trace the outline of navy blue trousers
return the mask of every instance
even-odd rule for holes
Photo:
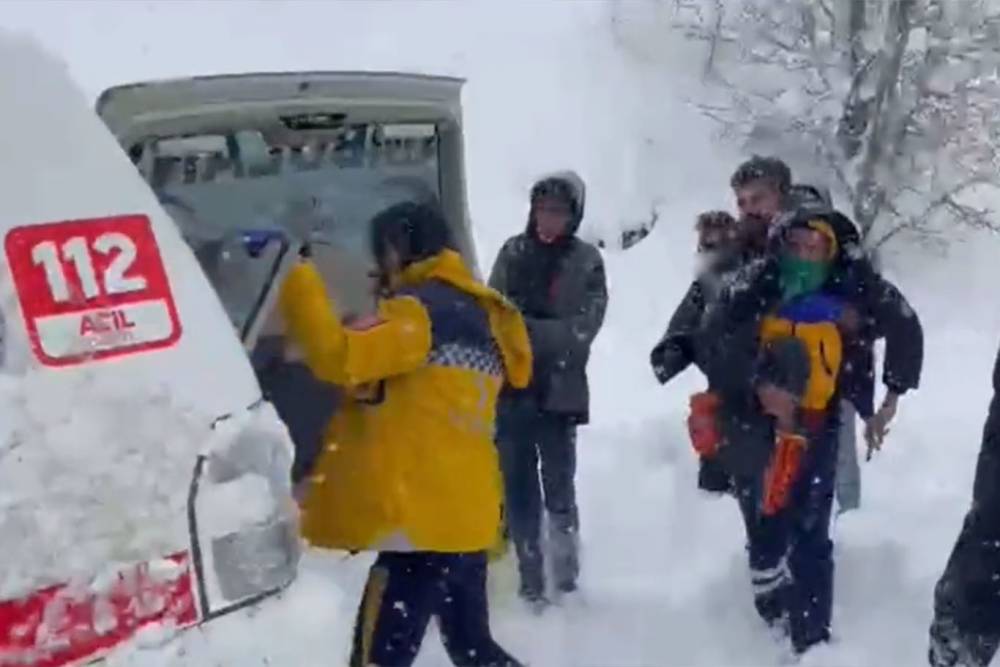
[[[445,647],[454,665],[461,667],[519,667],[519,663],[497,644],[490,633],[486,588],[487,558],[486,553],[478,553],[382,552],[372,566],[357,617],[350,667],[407,667],[413,663],[419,651],[431,616],[437,616]]]
[[[800,652],[829,639],[832,613],[834,564],[829,530],[834,493],[837,455],[837,425],[835,419],[822,430],[812,436],[787,507],[775,515],[765,516],[760,512],[762,492],[761,480],[736,480],[736,490],[747,533],[747,546],[756,607],[762,618],[773,626],[786,624],[794,648]]]

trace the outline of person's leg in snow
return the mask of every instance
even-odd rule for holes
[[[983,438],[976,467],[972,504],[942,575],[934,591],[934,617],[930,630],[929,663],[935,667],[983,667],[991,661],[1000,644],[1000,506],[1000,356],[997,358],[994,383],[998,390],[993,397],[983,434]]]
[[[1000,646],[1000,634],[994,631],[976,632],[960,627],[960,596],[956,588],[956,572],[950,567],[936,586],[934,593],[934,616],[930,629],[930,641],[928,655],[928,661],[931,667],[988,667]]]
[[[552,571],[556,588],[561,594],[576,591],[580,567],[579,560],[579,520],[575,489],[576,457],[576,427],[568,418],[556,415],[544,415],[540,426],[539,447],[544,503],[549,523],[549,543],[551,551]]]
[[[441,554],[438,559],[441,572],[441,602],[437,612],[443,642],[454,665],[462,666],[493,667],[519,667],[519,663],[497,644],[490,631],[488,603],[486,594],[487,574],[487,555],[478,554]]]
[[[382,552],[372,567],[358,613],[350,663],[351,667],[409,667],[416,660],[430,617],[438,616],[444,643],[453,663],[459,667],[521,667],[519,663],[497,644],[490,633],[486,586],[486,553],[396,553]]]
[[[544,560],[541,546],[542,496],[539,476],[538,431],[539,414],[532,410],[518,409],[515,405],[513,409],[505,410],[498,422],[497,439],[504,482],[505,500],[505,513],[510,538],[515,547],[520,577],[520,596],[529,602],[540,604],[545,602]]]
[[[788,635],[796,652],[802,653],[814,645],[829,639],[832,608],[833,582],[832,544],[829,534],[836,460],[836,427],[830,427],[820,435],[812,437],[800,474],[787,508],[774,515],[766,516],[761,513],[761,488],[758,480],[742,479],[736,480],[737,494],[747,534],[747,546],[755,606],[759,615],[772,628]]]
[[[742,478],[735,481],[736,494],[746,530],[748,559],[755,607],[759,615],[770,627],[783,632],[787,630],[788,600],[791,576],[787,560],[789,532],[787,511],[773,516],[763,516],[760,510],[762,493],[759,480]]]
[[[832,616],[834,564],[830,528],[837,460],[839,420],[834,419],[825,429],[809,437],[809,446],[799,478],[792,493],[789,522],[789,549],[788,562],[792,578],[789,599],[789,615],[791,639],[796,652],[803,653],[816,644],[829,641]]]
[[[373,664],[382,667],[406,667],[412,664],[420,648],[429,621],[434,611],[435,586],[439,583],[431,574],[426,553],[398,553],[382,552],[371,568],[356,620],[350,667],[368,667]]]

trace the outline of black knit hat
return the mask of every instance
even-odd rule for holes
[[[451,231],[443,214],[436,205],[404,202],[392,206],[375,215],[370,224],[370,238],[372,255],[378,263],[385,256],[387,248],[391,247],[398,253],[403,267],[434,256],[446,249],[454,249]]]

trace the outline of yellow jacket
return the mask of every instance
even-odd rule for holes
[[[808,410],[821,411],[828,409],[831,400],[836,392],[843,359],[843,342],[837,323],[844,305],[839,300],[823,294],[811,294],[797,299],[780,307],[777,311],[763,318],[760,331],[761,342],[765,345],[780,338],[795,337],[804,342],[809,358],[809,376],[801,402],[801,407]]]
[[[402,275],[397,295],[379,303],[379,324],[362,331],[345,329],[331,304],[317,269],[307,262],[294,267],[283,286],[279,303],[291,337],[303,350],[308,366],[319,379],[344,386],[351,396],[332,419],[303,506],[302,528],[304,537],[316,546],[352,550],[420,550],[444,552],[480,551],[493,545],[498,531],[502,489],[494,436],[496,398],[505,379],[514,387],[528,386],[531,372],[531,350],[525,326],[519,312],[498,293],[475,280],[457,253],[447,250],[432,258],[410,266]]]

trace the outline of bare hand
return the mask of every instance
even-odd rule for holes
[[[302,507],[309,487],[309,484],[307,480],[303,480],[293,486],[292,491],[292,496],[296,503],[300,508]]]
[[[364,331],[373,328],[382,323],[382,319],[378,315],[372,314],[367,314],[353,317],[348,321],[343,322],[346,328],[353,331]]]
[[[864,434],[868,450],[867,460],[871,459],[874,452],[880,450],[886,437],[890,431],[889,426],[896,415],[898,406],[898,396],[890,392],[887,396],[879,410],[870,418],[866,421]]]
[[[757,387],[757,396],[765,413],[772,416],[776,419],[779,430],[790,431],[794,429],[796,411],[800,402],[794,394],[771,383],[765,383]]]

